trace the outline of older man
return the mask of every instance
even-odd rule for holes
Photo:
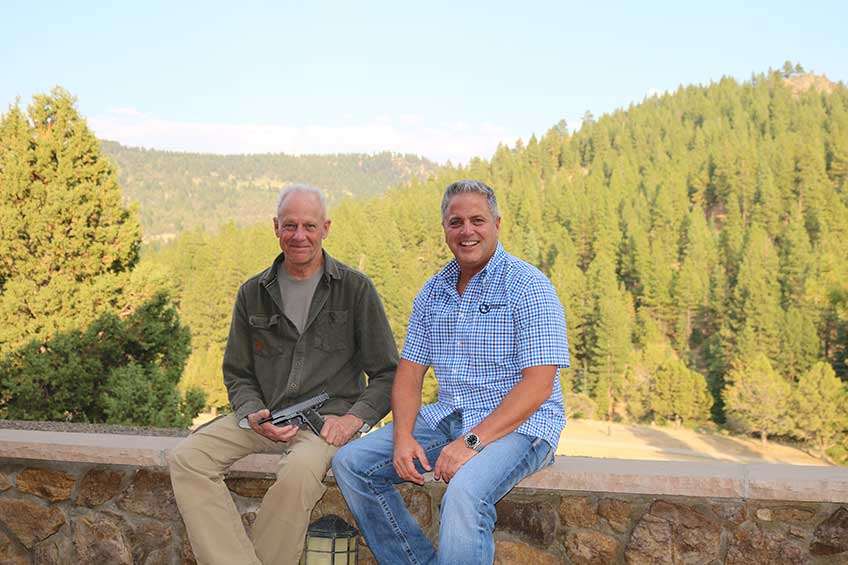
[[[551,463],[565,421],[558,369],[569,364],[564,314],[552,285],[538,269],[506,253],[498,241],[500,218],[493,190],[479,181],[459,181],[447,187],[442,202],[442,223],[446,242],[455,259],[426,283],[414,301],[408,332],[392,392],[393,424],[339,450],[333,461],[334,475],[374,555],[383,564],[415,563],[472,564],[493,563],[494,551],[495,503],[524,477]],[[448,485],[442,501],[438,553],[405,506],[394,484],[405,481],[423,484],[423,473],[430,470]],[[420,409],[422,381],[428,367],[433,367],[439,384],[438,402]]]
[[[310,513],[325,491],[322,480],[338,447],[380,420],[388,412],[392,382],[397,364],[397,351],[383,307],[370,279],[330,257],[321,247],[330,227],[323,195],[315,188],[299,185],[287,188],[281,195],[273,227],[282,251],[270,268],[246,281],[239,289],[224,357],[223,374],[233,412],[190,435],[171,455],[170,468],[175,495],[197,560],[203,564],[294,564],[299,560]],[[252,543],[222,477],[233,463],[248,454],[268,451],[282,452],[274,484],[267,490],[253,528]],[[320,410],[325,422],[319,436],[307,428],[261,422],[274,410],[325,392],[330,397]],[[250,424],[247,429],[239,426],[241,418]],[[366,388],[363,372],[369,376]]]

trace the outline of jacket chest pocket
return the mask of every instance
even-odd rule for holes
[[[330,310],[320,313],[316,321],[316,338],[315,343],[316,347],[324,351],[336,351],[348,349],[349,333],[348,310]]]
[[[272,315],[249,315],[249,324],[251,328],[252,347],[254,356],[261,357],[272,357],[278,355],[281,351],[280,322],[281,318],[279,314]]]

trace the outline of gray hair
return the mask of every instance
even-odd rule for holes
[[[493,218],[497,219],[500,218],[496,197],[492,188],[481,181],[463,179],[450,184],[445,190],[441,205],[442,218],[444,221],[450,201],[455,195],[469,193],[476,194],[480,194],[486,197],[487,203]]]
[[[297,193],[313,195],[318,199],[323,217],[326,218],[327,214],[327,204],[325,195],[321,190],[308,184],[297,183],[286,186],[280,193],[276,210],[278,216],[285,201],[290,195]]]

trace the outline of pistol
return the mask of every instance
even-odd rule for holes
[[[296,425],[301,428],[307,427],[313,431],[316,435],[320,435],[324,422],[323,418],[316,410],[330,398],[326,392],[292,405],[277,410],[271,413],[271,416],[258,422],[259,425],[269,422],[276,426]],[[250,425],[246,416],[240,420],[239,425],[241,428],[250,429]]]

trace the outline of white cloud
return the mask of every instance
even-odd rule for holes
[[[466,163],[472,156],[490,158],[500,142],[512,144],[519,136],[496,124],[486,123],[475,124],[464,122],[428,122],[423,116],[407,114],[395,116],[382,115],[375,118],[340,124],[311,124],[295,126],[277,124],[249,123],[237,124],[165,120],[130,108],[116,108],[89,118],[88,123],[99,137],[117,141],[125,145],[179,151],[219,153],[268,153],[279,152],[291,154],[364,152],[370,153],[388,150],[394,152],[418,154],[440,162]]]

